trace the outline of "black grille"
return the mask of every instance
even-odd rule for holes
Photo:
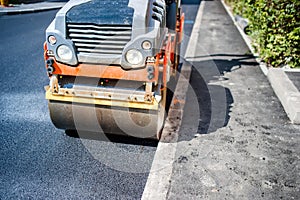
[[[97,54],[103,54],[118,55],[122,54],[123,49],[128,42],[130,41],[131,37],[132,29],[131,25],[102,25],[69,23],[67,26],[68,32],[68,36],[73,42],[75,46],[78,53],[89,53],[94,55]]]

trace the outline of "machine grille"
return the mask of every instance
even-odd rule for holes
[[[122,54],[123,49],[127,43],[131,40],[132,29],[131,25],[114,25],[116,24],[108,25],[82,24],[73,23],[68,23],[67,26],[68,33],[68,37],[72,40],[75,46],[78,53],[82,53],[96,55],[118,55]]]

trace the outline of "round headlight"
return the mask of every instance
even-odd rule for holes
[[[55,36],[51,35],[48,37],[48,41],[51,45],[55,45],[57,41]]]
[[[141,52],[135,49],[133,49],[129,50],[126,54],[126,58],[127,62],[128,62],[133,65],[137,65],[142,63],[143,61],[143,56]]]
[[[149,41],[144,41],[142,44],[142,48],[146,50],[148,50],[152,48],[151,42]]]
[[[60,45],[57,50],[57,54],[62,60],[69,61],[72,59],[73,55],[72,56],[72,51],[68,46],[64,45]]]

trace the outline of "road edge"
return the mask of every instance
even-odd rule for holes
[[[298,90],[292,82],[288,77],[283,69],[277,68],[270,68],[269,71],[268,75],[268,79],[275,93],[279,99],[283,107],[289,118],[293,124],[300,124],[300,94]]]
[[[254,48],[252,47],[251,40],[237,24],[232,13],[229,8],[225,3],[224,0],[221,0],[223,6],[235,25],[243,39],[253,55],[254,55],[257,63],[258,63],[260,68],[263,73],[268,79],[276,95],[280,101],[288,117],[293,124],[300,124],[300,93],[285,73],[285,71],[296,72],[300,72],[299,70],[295,69],[291,69],[271,68],[273,67],[268,68],[265,63],[260,60],[259,54],[255,52]]]
[[[171,178],[173,170],[173,164],[175,160],[175,157],[179,132],[182,120],[186,97],[186,94],[188,89],[192,66],[186,60],[186,58],[192,58],[195,54],[197,42],[199,35],[200,24],[201,24],[205,2],[206,1],[201,1],[199,6],[198,11],[187,49],[185,56],[185,61],[182,67],[181,72],[174,94],[169,111],[169,114],[166,120],[163,130],[161,139],[158,144],[151,168],[144,190],[141,200],[146,200],[163,200],[167,199],[171,183]]]
[[[253,55],[254,55],[256,62],[258,63],[261,70],[266,77],[267,75],[269,70],[265,63],[261,61],[261,60],[258,53],[256,53],[254,48],[252,47],[251,40],[249,38],[240,27],[241,26],[238,26],[234,17],[229,8],[225,3],[224,0],[221,0],[221,2],[227,13],[229,15],[233,22],[235,26],[238,30],[244,41]]]

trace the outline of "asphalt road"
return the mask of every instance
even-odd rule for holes
[[[0,162],[1,167],[0,178],[1,182],[0,191],[0,199],[85,199],[90,198],[101,199],[137,199],[141,196],[147,177],[147,173],[138,173],[128,172],[117,167],[109,166],[116,158],[125,162],[135,162],[131,165],[144,165],[145,171],[151,166],[151,159],[141,164],[139,159],[133,160],[127,160],[121,153],[107,157],[105,162],[95,157],[85,145],[83,140],[65,135],[64,131],[58,130],[51,124],[47,108],[47,102],[44,98],[43,86],[49,82],[44,68],[43,53],[44,31],[54,16],[56,11],[12,16],[3,16],[0,20],[1,34],[0,45],[0,65],[2,73],[0,75],[1,88],[0,95],[1,124],[0,131]],[[117,144],[117,148],[125,153],[131,151],[135,152],[148,151],[154,155],[155,147],[140,145],[124,144]],[[93,141],[104,148],[110,148],[107,142]],[[106,149],[109,153],[113,153],[110,149]]]
[[[56,11],[48,11],[46,12],[0,17],[0,67],[1,71],[0,76],[0,119],[1,123],[0,130],[0,199],[140,199],[146,182],[156,148],[156,142],[116,137],[110,138],[113,142],[107,142],[96,139],[82,139],[68,136],[61,130],[56,129],[51,123],[48,112],[47,102],[44,98],[44,86],[48,84],[43,58],[44,31],[55,15]],[[188,14],[188,18],[185,34],[189,34],[192,28],[193,20],[198,7],[195,3],[183,7]]]
[[[204,5],[203,15],[200,27],[195,56],[191,60],[193,66],[184,114],[178,140],[170,185],[167,199],[207,199],[211,200],[228,199],[300,199],[300,170],[299,166],[300,138],[300,126],[291,124],[272,88],[267,78],[263,73],[220,1],[203,1]]]

